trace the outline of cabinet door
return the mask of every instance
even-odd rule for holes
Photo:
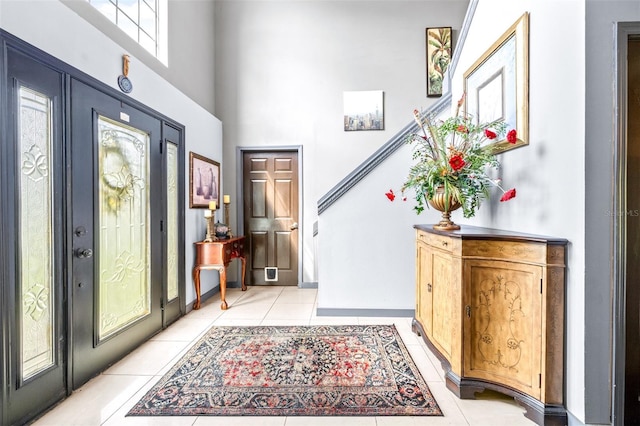
[[[460,323],[455,319],[455,315],[459,315],[454,310],[454,306],[459,306],[455,295],[453,290],[454,286],[455,277],[452,257],[450,253],[431,249],[429,255],[432,268],[432,334],[431,332],[432,341],[450,361],[452,353],[453,328]]]
[[[433,303],[432,298],[432,271],[431,254],[429,248],[424,242],[417,241],[416,286],[416,317],[421,324],[428,338],[432,336],[432,307]]]
[[[468,260],[464,262],[465,303],[464,332],[464,376],[499,382],[540,399],[542,322],[541,318],[542,304],[542,268],[538,266],[498,261]]]

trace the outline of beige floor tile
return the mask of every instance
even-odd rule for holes
[[[377,426],[437,426],[441,425],[462,426],[468,426],[466,421],[458,419],[457,421],[446,417],[438,416],[427,416],[405,417],[388,417],[376,417]],[[503,426],[509,426],[508,424]]]
[[[191,346],[192,342],[170,341],[164,341],[154,340],[147,342],[123,359],[106,370],[103,374],[108,375],[155,375],[171,364],[175,358],[187,348]]]
[[[251,319],[245,319],[223,318],[219,318],[214,322],[214,326],[252,326],[259,325],[261,320]]]
[[[301,289],[286,287],[282,292],[278,298],[275,304],[286,303],[284,304],[293,303],[297,303],[314,304],[317,296],[317,289]]]
[[[304,319],[308,321],[311,317],[313,304],[306,304],[298,303],[294,304],[290,303],[284,304],[279,304],[277,303],[273,305],[264,318],[266,320],[289,319]]]
[[[407,349],[425,381],[428,383],[435,382],[442,382],[442,378],[440,374],[437,370],[439,366],[434,366],[430,359],[427,355],[423,347],[419,345],[407,345]]]
[[[190,342],[199,337],[213,325],[213,320],[205,319],[193,319],[187,316],[172,324],[162,332],[151,339],[153,341],[185,341]]]
[[[122,375],[101,375],[91,380],[80,389],[76,391],[62,403],[36,421],[33,426],[72,426],[79,425],[83,426],[102,425],[129,399],[150,381],[153,377]]]
[[[264,319],[259,325],[266,326],[305,326],[309,325],[309,320],[301,319]]]
[[[284,426],[286,423],[287,417],[278,417],[274,416],[270,417],[250,416],[238,417],[227,417],[199,416],[193,426]]]
[[[444,382],[427,382],[428,386],[432,394],[444,415],[438,418],[434,417],[429,419],[435,422],[428,424],[451,425],[467,425],[468,423],[462,412],[455,401],[457,398],[452,392],[447,389]]]
[[[501,418],[501,423],[515,426],[518,425],[532,425],[536,424],[524,416],[525,409],[516,403],[513,398],[493,391],[487,390],[487,391],[476,394],[476,399],[467,399],[469,400],[456,399],[455,401],[470,425],[489,425],[494,424],[497,417]]]
[[[445,381],[445,372],[443,368],[440,360],[429,348],[426,344],[424,344],[420,346],[422,346],[431,362],[436,368],[436,370],[440,377],[440,381]]]
[[[390,325],[404,321],[404,318],[392,317],[358,317],[358,323],[362,325]]]
[[[312,325],[358,325],[356,318],[350,317],[319,316],[312,316],[309,322],[311,326]]]
[[[229,307],[216,321],[230,319],[248,319],[258,321],[262,320],[273,306],[273,301],[269,302],[259,301],[261,302],[247,303],[239,302]]]
[[[219,298],[209,298],[206,302],[202,303],[200,309],[196,310],[192,308],[182,319],[195,319],[214,320],[224,312],[220,308],[220,302]],[[228,304],[230,299],[227,299]]]
[[[287,417],[285,425],[288,426],[337,426],[335,425],[344,426],[376,426],[376,417],[350,417],[346,416],[324,417],[311,417],[301,416],[299,417]]]

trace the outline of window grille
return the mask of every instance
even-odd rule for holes
[[[87,0],[94,7],[139,44],[166,65],[167,61],[167,0]]]

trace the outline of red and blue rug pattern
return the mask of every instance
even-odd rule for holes
[[[215,327],[208,331],[130,411],[127,415],[144,416],[214,415],[229,416],[442,416],[441,411],[393,325],[328,326],[287,326]]]

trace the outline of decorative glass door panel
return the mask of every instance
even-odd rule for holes
[[[48,408],[66,395],[67,350],[68,340],[64,324],[66,318],[65,303],[65,268],[68,250],[66,245],[64,157],[65,149],[63,133],[64,117],[63,113],[64,77],[60,71],[30,57],[0,39],[2,63],[0,75],[0,90],[2,101],[0,112],[0,240],[0,321],[2,329],[0,337],[2,375],[0,373],[0,425],[29,424],[38,410]]]
[[[178,285],[179,280],[178,271],[178,234],[179,230],[178,201],[178,186],[179,174],[178,176],[179,165],[178,161],[179,157],[177,144],[167,143],[166,148],[166,159],[167,181],[166,195],[167,205],[167,265],[166,269],[167,277],[167,300],[171,301],[175,299],[179,296]]]
[[[134,349],[162,328],[164,267],[165,263],[162,226],[164,210],[163,158],[160,147],[162,137],[160,120],[80,81],[71,78],[71,137],[72,245],[74,255],[72,265],[72,321],[74,337],[72,345],[72,385],[77,388]]]
[[[147,133],[100,116],[98,120],[99,160],[98,206],[99,236],[99,268],[98,315],[99,319],[98,338],[101,340],[115,333],[149,314],[151,308],[150,243],[149,144],[149,137]]]
[[[20,171],[19,187],[20,201],[19,221],[20,261],[20,303],[22,307],[20,317],[21,345],[21,380],[26,380],[56,364],[56,356],[53,332],[55,311],[54,294],[54,241],[53,222],[52,141],[52,108],[51,101],[47,96],[21,86],[18,91],[19,113],[18,127],[19,133]]]

